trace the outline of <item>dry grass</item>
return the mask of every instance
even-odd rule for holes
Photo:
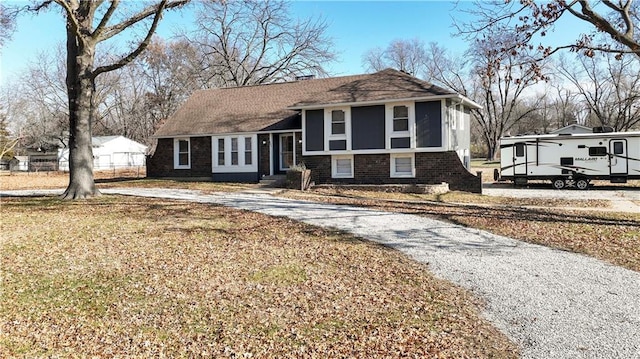
[[[287,197],[309,199],[327,202],[363,206],[388,211],[417,214],[448,221],[470,227],[482,229],[498,234],[525,241],[585,254],[640,272],[640,218],[635,214],[614,213],[591,211],[554,210],[551,204],[545,205],[551,209],[538,209],[504,206],[490,207],[471,204],[455,204],[433,201],[389,201],[377,196],[377,192],[352,197],[344,193],[339,196],[332,196],[325,193],[305,193],[293,191],[282,194]],[[540,200],[539,206],[547,200]],[[487,196],[477,196],[483,199]]]
[[[241,190],[253,187],[255,185],[227,183],[201,182],[182,180],[148,179],[143,177],[147,174],[136,169],[128,169],[114,171],[110,170],[106,171],[98,171],[94,174],[97,188],[125,187],[168,188],[180,188],[201,190],[205,192],[218,192],[223,191],[228,192]],[[57,172],[15,172],[11,173],[7,172],[0,174],[0,190],[56,189],[65,189],[69,182],[69,173]]]
[[[283,219],[202,204],[107,196],[84,201],[64,202],[50,198],[3,199],[1,232],[2,304],[0,308],[0,357],[186,357],[390,357],[517,357],[515,347],[478,315],[477,303],[469,294],[429,275],[426,267],[412,261],[397,252],[341,233],[331,232]]]
[[[508,206],[521,207],[530,206],[554,208],[561,207],[590,208],[606,208],[610,206],[610,201],[602,200],[575,200],[544,198],[517,198],[486,196],[467,192],[454,191],[443,194],[420,194],[393,192],[370,191],[364,190],[343,189],[339,187],[335,187],[323,188],[320,187],[312,189],[314,194],[318,194],[351,198],[363,199],[395,201],[423,204],[426,202],[460,204],[458,203],[500,206]]]

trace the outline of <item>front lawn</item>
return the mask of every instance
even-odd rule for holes
[[[478,315],[480,303],[468,293],[429,274],[427,266],[418,264],[397,252],[342,233],[332,232],[284,219],[204,204],[114,196],[104,196],[84,201],[60,201],[54,198],[3,198],[0,208],[2,239],[0,253],[2,304],[0,308],[0,357],[147,357],[362,357],[518,357],[514,345]]]

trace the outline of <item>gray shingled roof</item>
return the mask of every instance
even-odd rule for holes
[[[377,73],[272,84],[195,91],[191,97],[164,124],[155,134],[156,138],[186,135],[209,135],[221,133],[257,132],[271,130],[301,128],[299,111],[295,108],[345,103],[373,102],[397,99],[422,98],[433,96],[456,96],[457,94],[413,77],[405,73],[390,69],[386,69]]]

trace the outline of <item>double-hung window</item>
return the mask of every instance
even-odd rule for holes
[[[407,149],[415,146],[415,141],[412,137],[411,132],[415,122],[414,118],[415,114],[414,105],[410,103],[387,104],[385,117],[387,137],[387,148],[392,149]]]
[[[407,106],[393,106],[393,132],[403,132],[409,130],[409,112]]]
[[[187,138],[183,139],[174,139],[174,169],[190,169],[190,140]]]
[[[341,110],[332,110],[331,113],[331,135],[345,135],[346,131],[345,112]]]

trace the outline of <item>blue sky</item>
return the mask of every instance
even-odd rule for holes
[[[471,6],[470,2],[461,1],[457,3],[445,1],[422,1],[295,1],[290,4],[291,13],[298,17],[321,16],[329,23],[328,34],[334,40],[335,50],[338,54],[338,61],[326,67],[332,75],[342,75],[363,73],[362,56],[366,51],[375,47],[385,47],[391,40],[419,38],[426,43],[437,42],[443,45],[455,53],[463,53],[467,46],[463,39],[452,37],[455,30],[452,26],[454,17],[459,20],[464,19],[465,14],[459,11],[460,7]],[[53,51],[57,45],[63,43],[65,31],[64,19],[57,8],[37,15],[26,15],[20,18],[13,38],[2,50],[0,61],[0,84],[5,85],[18,76],[30,62],[35,61],[37,54],[44,51]],[[187,10],[180,13],[167,13],[157,33],[164,38],[170,38],[176,28],[188,28],[193,21],[193,14]],[[554,36],[562,36],[564,32],[559,32]]]

